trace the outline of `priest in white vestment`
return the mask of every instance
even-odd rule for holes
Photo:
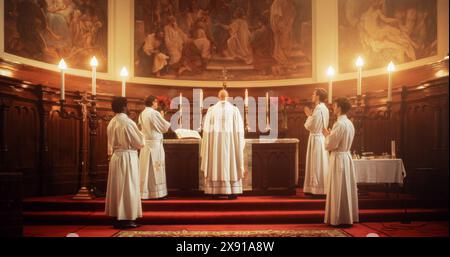
[[[304,125],[306,129],[310,132],[308,142],[306,160],[304,184],[303,190],[305,194],[322,195],[326,195],[326,190],[328,170],[329,155],[325,148],[325,138],[321,131],[325,128],[328,128],[329,122],[329,112],[328,108],[324,103],[327,98],[327,91],[318,87],[314,92],[312,96],[312,100],[315,105],[314,111],[312,111],[307,107],[305,107],[305,112],[308,117]]]
[[[203,137],[201,144],[201,170],[204,174],[205,178],[205,186],[204,188],[205,194],[211,195],[215,198],[226,195],[230,199],[236,199],[238,194],[242,194],[243,190],[242,185],[242,180],[245,176],[244,163],[244,148],[245,142],[243,121],[239,109],[227,101],[228,94],[226,90],[221,90],[219,93],[220,102],[209,108],[204,120]]]
[[[113,110],[116,114],[114,118],[109,122],[107,129],[108,143],[108,154],[110,158],[105,207],[106,215],[116,218],[114,227],[119,229],[130,228],[135,228],[139,226],[134,222],[137,218],[142,217],[142,210],[139,186],[139,160],[137,150],[141,149],[145,143],[144,138],[134,121],[127,116],[127,99],[123,97],[117,97],[113,99],[112,106]]]
[[[166,182],[165,161],[165,154],[163,146],[163,136],[162,134],[167,132],[171,124],[162,117],[161,113],[156,110],[158,107],[158,102],[155,96],[148,96],[145,101],[146,108],[139,116],[138,124],[145,138],[145,146],[141,151],[139,156],[140,162],[140,179],[141,199],[164,199],[168,195]]]
[[[347,98],[338,98],[334,104],[334,111],[338,118],[331,131],[325,128],[323,132],[326,136],[326,149],[331,151],[329,166],[329,183],[327,187],[327,194],[325,216],[325,223],[335,226],[350,226],[355,222],[359,222],[358,209],[358,196],[354,165],[350,151],[355,133],[355,129],[351,121],[347,118],[346,113],[351,109],[351,104]]]

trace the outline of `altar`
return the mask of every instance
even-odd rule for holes
[[[244,151],[244,159],[247,175],[243,182],[244,190],[244,194],[249,195],[294,195],[296,192],[296,181],[298,181],[298,155],[299,139],[278,139],[274,140],[262,139],[246,139],[246,143]],[[166,173],[168,190],[170,195],[195,195],[202,194],[203,190],[204,178],[203,174],[200,170],[200,140],[196,139],[164,139],[164,145],[166,156]]]

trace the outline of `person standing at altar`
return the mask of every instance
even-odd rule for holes
[[[323,133],[326,137],[326,149],[331,151],[329,166],[329,183],[327,187],[327,193],[325,215],[325,223],[334,226],[350,226],[355,222],[359,222],[358,209],[358,196],[354,165],[350,151],[355,133],[355,129],[353,124],[345,114],[351,109],[351,102],[346,98],[340,98],[335,100],[333,108],[338,118],[331,131],[326,128],[323,129]]]
[[[227,101],[228,92],[224,89],[219,92],[219,102],[213,106],[209,108],[204,120],[203,137],[201,144],[201,170],[204,174],[205,178],[205,194],[210,195],[215,199],[221,196],[227,196],[229,200],[236,199],[238,194],[242,194],[243,190],[242,185],[242,180],[245,176],[244,163],[244,148],[245,142],[243,121],[239,109]]]
[[[105,214],[115,218],[114,227],[120,229],[135,228],[140,226],[134,222],[137,218],[142,217],[142,210],[139,186],[139,160],[137,150],[141,149],[145,143],[143,135],[139,130],[135,122],[127,116],[127,99],[123,97],[115,97],[112,102],[112,108],[115,114],[116,114],[109,123],[107,128],[108,146],[108,154],[110,158],[105,207]]]
[[[167,132],[171,124],[162,117],[161,113],[157,111],[158,102],[155,96],[148,96],[145,100],[146,109],[140,114],[138,124],[144,136],[146,141],[145,145],[141,151],[139,156],[140,164],[140,179],[141,199],[163,199],[167,198],[167,191],[165,165],[165,154],[163,146],[163,133]]]
[[[328,153],[325,149],[325,138],[322,132],[323,128],[327,128],[329,124],[329,111],[327,107],[324,103],[327,99],[327,91],[321,88],[319,88],[314,90],[312,97],[312,102],[314,103],[315,107],[313,111],[308,107],[304,109],[307,119],[304,125],[306,129],[310,132],[308,141],[306,161],[304,184],[303,190],[306,195],[322,195],[326,194],[326,190],[328,169]]]

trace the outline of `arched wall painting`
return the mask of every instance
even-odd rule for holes
[[[63,57],[71,68],[84,69],[90,69],[89,62],[92,56],[96,56],[99,62],[98,71],[107,72],[108,40],[108,5],[107,0],[5,0],[5,34],[4,38],[5,52],[15,55],[48,63],[57,64]]]
[[[312,11],[311,0],[153,0],[135,0],[135,75],[139,77],[152,77],[206,80],[222,80],[224,72],[229,80],[259,80],[293,78],[308,78],[312,76]]]
[[[351,72],[355,70],[355,61],[358,55],[364,56],[365,64],[364,69],[385,68],[390,61],[399,64],[437,55],[437,0],[339,0],[339,58],[340,72]]]

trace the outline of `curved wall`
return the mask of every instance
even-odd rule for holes
[[[256,87],[266,87],[319,84],[327,81],[325,70],[331,65],[337,68],[339,63],[339,14],[339,0],[313,0],[312,5],[312,74],[310,78],[276,80],[244,81],[232,81],[228,82],[229,87],[247,88]],[[163,85],[181,87],[221,87],[222,81],[199,81],[134,77],[134,68],[134,1],[107,0],[109,7],[108,12],[108,72],[98,74],[98,78],[108,81],[119,80],[119,72],[122,66],[128,67],[131,74],[129,81],[133,84]],[[437,55],[400,65],[396,68],[401,71],[413,69],[440,60],[448,54],[448,0],[437,0]],[[56,64],[48,64],[12,55],[4,52],[4,29],[0,36],[0,46],[1,58],[9,61],[41,68],[57,72]],[[385,76],[385,68],[364,71],[363,77]],[[337,74],[336,81],[346,81],[357,77],[354,72]],[[84,77],[90,77],[90,71],[86,71],[74,69],[69,69],[68,74]],[[4,28],[4,7],[5,1],[1,1],[0,26]]]

